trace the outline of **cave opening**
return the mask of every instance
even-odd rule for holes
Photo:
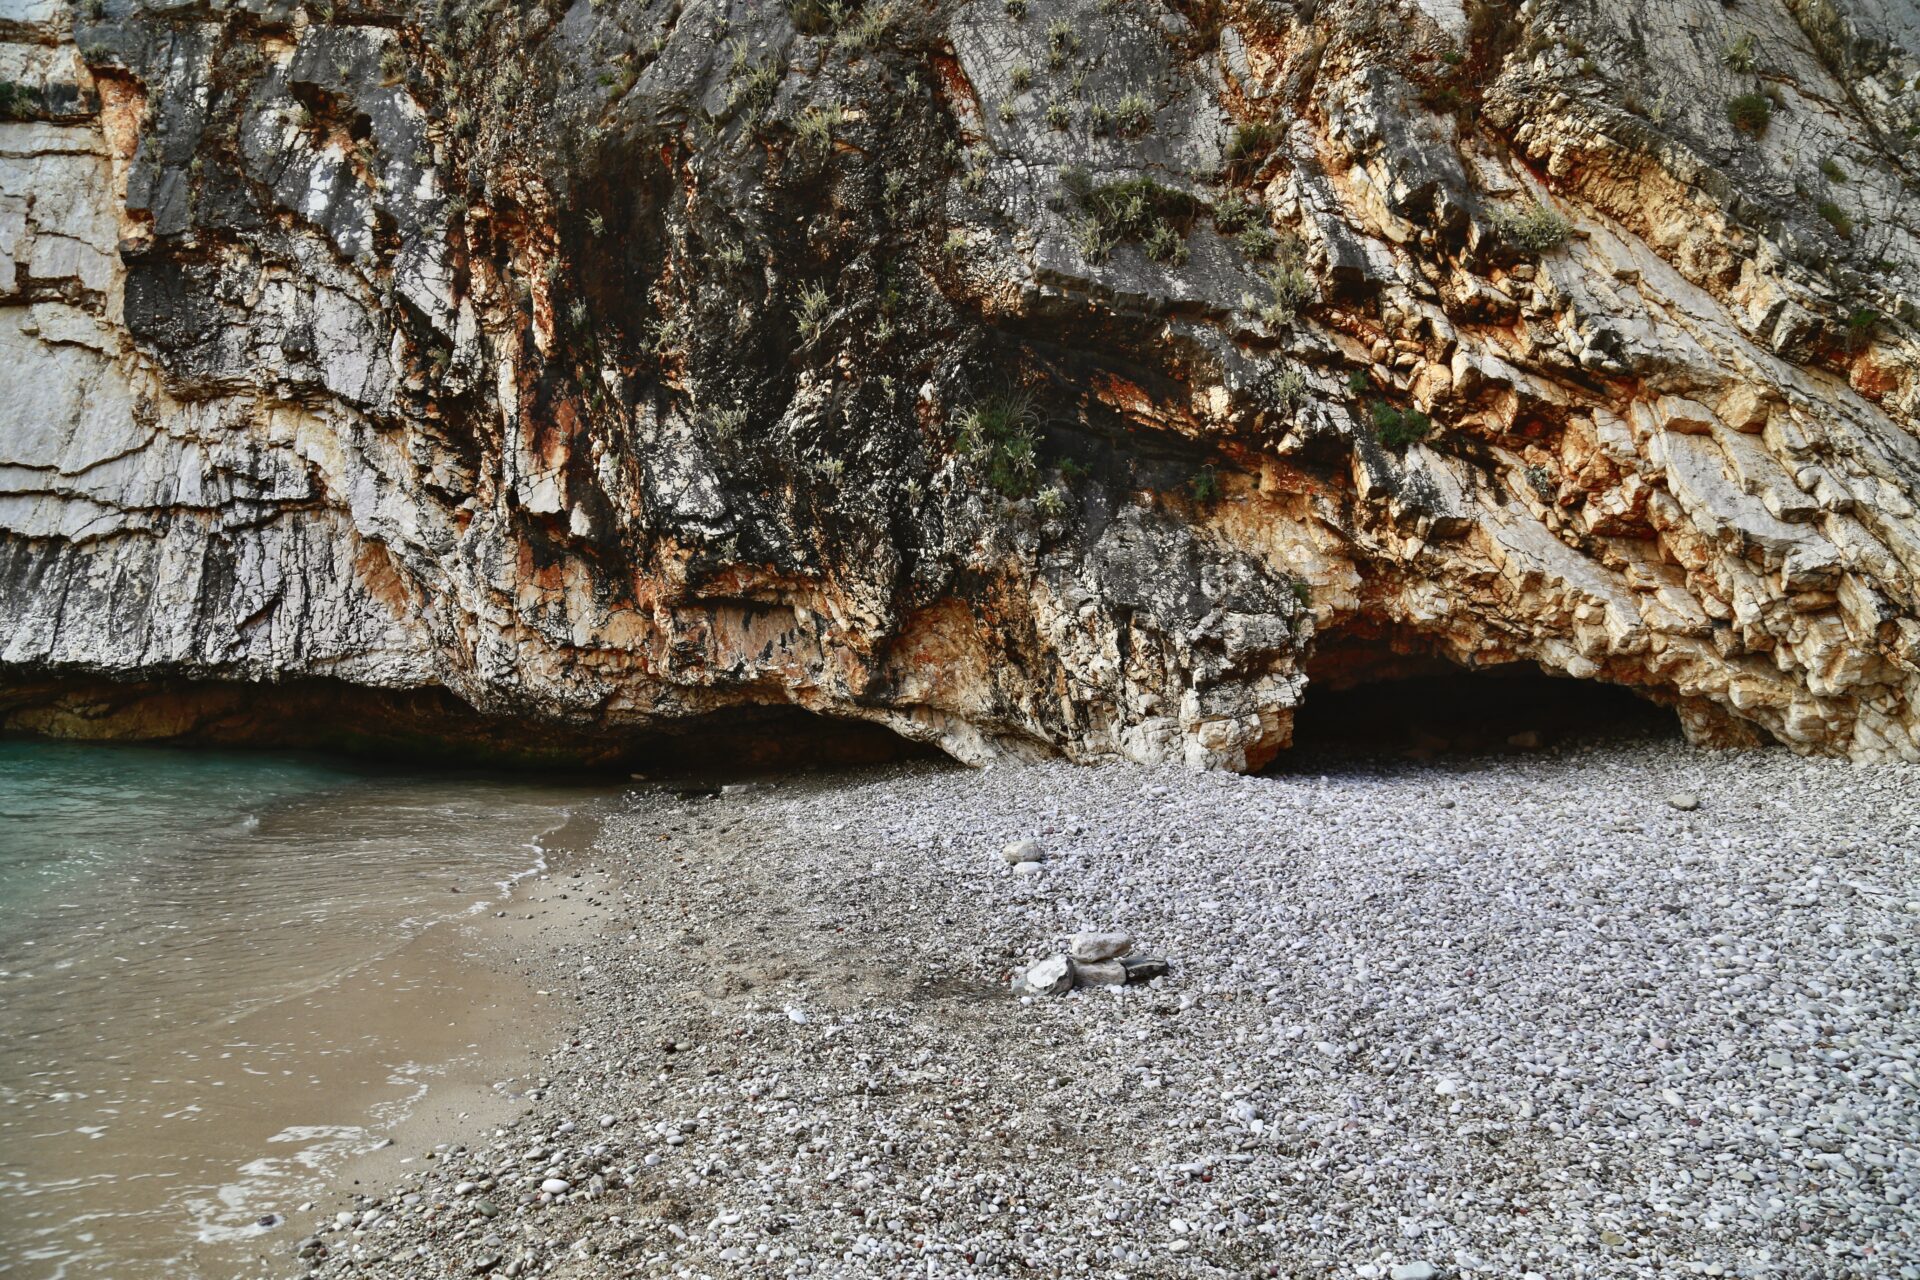
[[[1673,711],[1623,686],[1550,674],[1528,660],[1468,668],[1442,657],[1416,636],[1326,633],[1307,667],[1308,688],[1294,715],[1292,748],[1275,761],[1276,768],[1309,767],[1315,757],[1328,754],[1384,754],[1423,758],[1538,750],[1576,741],[1680,737],[1680,725]]]
[[[929,744],[912,741],[875,722],[816,713],[794,706],[745,706],[711,712],[634,737],[620,757],[621,768],[660,778],[738,776],[822,767],[840,768],[872,766],[910,760],[951,760],[946,754]]]
[[[368,760],[399,760],[415,767],[714,778],[817,767],[855,767],[918,759],[947,759],[936,747],[907,739],[878,723],[817,713],[792,705],[738,706],[644,724],[574,723],[479,711],[442,687],[386,691],[323,678],[279,683],[59,681],[0,687],[0,735],[215,748],[253,747],[318,752]]]

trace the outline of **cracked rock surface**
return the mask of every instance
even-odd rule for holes
[[[246,736],[228,685],[370,691],[386,724],[432,694],[425,736],[491,735],[587,756],[632,738],[777,706],[870,723],[974,763],[1013,753],[1256,769],[1284,747],[1303,697],[1431,664],[1529,663],[1671,704],[1692,739],[1879,760],[1920,758],[1920,344],[1920,61],[1914,0],[1534,0],[1157,3],[1144,0],[469,3],[465,0],[0,0],[0,724],[66,734]]]

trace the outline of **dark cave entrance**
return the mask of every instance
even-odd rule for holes
[[[1681,729],[1673,711],[1618,685],[1548,674],[1530,661],[1468,668],[1441,657],[1416,636],[1323,632],[1306,669],[1309,681],[1303,703],[1294,711],[1293,748],[1276,759],[1276,768],[1305,766],[1317,755],[1347,753],[1403,755],[1415,758],[1539,750],[1573,741],[1678,737]]]
[[[912,741],[875,722],[815,713],[795,706],[745,706],[708,713],[637,735],[619,760],[622,768],[659,778],[716,778],[822,767],[840,768],[878,765],[908,760],[950,760],[946,754],[930,744]]]
[[[350,758],[402,761],[413,768],[469,768],[672,777],[715,777],[820,767],[856,767],[913,759],[945,759],[943,752],[870,721],[826,715],[790,705],[740,706],[643,724],[581,723],[478,711],[443,687],[386,691],[323,678],[279,683],[58,681],[0,687],[0,735],[195,747],[254,747],[321,752]]]

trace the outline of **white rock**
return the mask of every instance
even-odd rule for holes
[[[1044,861],[1046,856],[1045,850],[1036,840],[1024,839],[1009,844],[1004,847],[1001,855],[1005,863],[1016,867],[1022,864],[1037,863]]]
[[[1432,1264],[1422,1261],[1394,1265],[1388,1273],[1390,1280],[1434,1280],[1438,1272]]]
[[[1044,864],[1040,862],[1022,862],[1013,865],[1012,870],[1015,875],[1030,877],[1036,877],[1044,873]]]
[[[1066,955],[1054,955],[1041,960],[1030,966],[1015,979],[1014,987],[1017,995],[1057,995],[1069,991],[1075,983],[1073,962]]]
[[[571,1189],[571,1184],[564,1179],[556,1177],[550,1177],[543,1180],[541,1184],[541,1190],[547,1194],[556,1195],[564,1194]]]
[[[1068,954],[1073,960],[1090,962],[1111,960],[1128,954],[1132,947],[1132,940],[1128,934],[1121,932],[1081,932],[1073,935],[1068,945]]]

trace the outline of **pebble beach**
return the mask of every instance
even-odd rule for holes
[[[580,919],[529,959],[543,988],[575,1011],[515,1120],[439,1144],[390,1187],[341,1190],[260,1251],[261,1275],[1361,1277],[1920,1277],[1920,770],[1696,750],[1662,738],[1463,759],[1331,758],[1264,778],[1042,763],[972,771],[931,762],[710,785],[635,781],[589,848],[528,893],[568,892]],[[1086,931],[1118,934],[1168,967],[1148,981],[1038,993],[1015,979]]]

